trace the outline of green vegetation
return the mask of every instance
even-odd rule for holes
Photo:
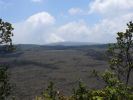
[[[13,45],[12,47],[12,41],[11,36],[13,36],[12,29],[13,31],[12,25],[10,23],[2,21],[2,19],[0,19],[0,44],[2,49],[4,46],[4,51],[11,50],[12,50]],[[4,100],[10,95],[11,91],[11,86],[9,82],[8,75],[8,71],[7,73],[8,67],[6,66],[1,64],[0,67],[0,100]]]
[[[9,82],[8,74],[7,70],[9,69],[4,65],[1,65],[0,68],[0,100],[5,100],[7,96],[8,97],[10,95],[11,91],[11,86]]]
[[[60,95],[60,92],[55,91],[53,88],[53,83],[49,83],[51,84],[49,85],[47,90],[45,91],[41,97],[37,97],[33,100],[133,100],[133,88],[132,88],[128,86],[128,87],[123,83],[118,80],[115,74],[109,71],[107,71],[103,73],[102,76],[101,76],[107,85],[102,89],[96,90],[88,90],[86,86],[81,82],[79,82],[79,85],[77,89],[73,89],[73,94],[69,97],[64,96]]]
[[[131,71],[133,68],[133,54],[132,56],[133,50],[132,52],[133,44],[132,36],[133,34],[133,24],[131,21],[128,25],[127,23],[128,29],[127,28],[125,32],[118,32],[117,35],[118,35],[117,39],[117,43],[111,46],[109,50],[109,52],[112,56],[111,60],[110,61],[110,68],[116,73],[119,80],[125,82],[126,84],[127,85],[128,85]]]
[[[8,50],[12,50],[13,45],[12,44],[12,38],[11,38],[13,35],[12,30],[13,32],[13,29],[12,24],[11,24],[7,22],[2,21],[2,19],[0,19],[0,45],[4,46],[5,48],[5,50],[10,51]]]

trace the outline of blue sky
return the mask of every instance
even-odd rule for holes
[[[88,19],[85,21],[89,21],[93,23],[94,20],[97,20],[95,19],[93,20],[94,17],[97,17],[95,16],[88,16],[86,15],[82,16],[84,15],[78,16],[70,16],[66,14],[68,10],[69,9],[74,7],[77,8],[81,8],[85,10],[88,10],[88,2],[92,1],[90,0],[85,0],[81,2],[77,2],[77,0],[59,0],[55,1],[51,0],[43,0],[36,2],[35,2],[31,0],[3,0],[3,1],[7,7],[3,7],[0,9],[1,13],[1,17],[8,21],[12,22],[16,22],[24,20],[30,16],[37,13],[45,11],[45,12],[49,12],[50,13],[54,16],[59,20],[61,19],[59,18],[63,17],[62,15],[70,17],[68,18],[64,18],[64,19],[62,18],[62,21],[58,22],[61,23],[71,20],[70,21],[75,19],[78,20],[80,18]]]
[[[127,22],[133,20],[133,0],[0,0],[0,17],[5,21],[11,22],[15,28],[14,33],[13,41],[17,44],[23,43],[28,44],[45,44],[57,42],[71,41],[78,42],[91,42],[102,43],[115,42],[116,32],[124,30]]]

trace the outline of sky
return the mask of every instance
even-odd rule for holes
[[[0,0],[0,18],[2,18],[4,22],[5,21],[12,23],[12,24],[14,28],[13,34],[14,32],[13,42],[16,44],[46,44],[58,42],[63,42],[67,41],[76,42],[83,42],[104,43],[108,43],[115,42],[116,40],[116,33],[119,32],[124,31],[126,27],[127,28],[126,24],[130,21],[133,21],[133,0]]]

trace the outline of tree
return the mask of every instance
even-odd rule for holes
[[[12,46],[12,41],[11,36],[12,38],[13,34],[12,32],[14,28],[11,26],[13,25],[7,22],[2,21],[2,19],[0,19],[0,45],[4,46],[6,49],[7,50],[11,50],[13,45]]]
[[[2,65],[0,67],[0,100],[5,100],[6,97],[10,95],[11,89],[11,87],[9,81],[8,74],[7,70],[8,70],[6,66]]]
[[[132,56],[133,50],[133,37],[132,39],[133,35],[132,37],[133,33],[133,23],[131,22],[130,21],[127,25],[128,27],[125,32],[119,32],[117,33],[118,37],[117,38],[117,42],[115,44],[111,45],[109,49],[109,53],[111,54],[110,66],[111,70],[113,70],[116,74],[117,72],[117,76],[119,80],[125,82],[126,84],[127,85],[128,85],[131,71],[133,68],[133,54]]]
[[[12,50],[13,44],[12,46],[12,41],[11,37],[13,36],[12,30],[13,32],[13,28],[11,24],[7,22],[2,21],[2,19],[0,19],[0,44],[2,49],[4,47],[6,51],[8,50]],[[9,82],[9,79],[7,78],[9,78],[7,70],[8,70],[8,67],[4,65],[0,64],[0,100],[5,100],[7,96],[8,98],[9,94],[10,96],[11,86]]]

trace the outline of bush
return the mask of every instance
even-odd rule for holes
[[[8,97],[10,95],[11,91],[11,86],[9,82],[7,68],[8,70],[7,66],[3,65],[0,65],[0,100],[5,100],[7,96]]]

